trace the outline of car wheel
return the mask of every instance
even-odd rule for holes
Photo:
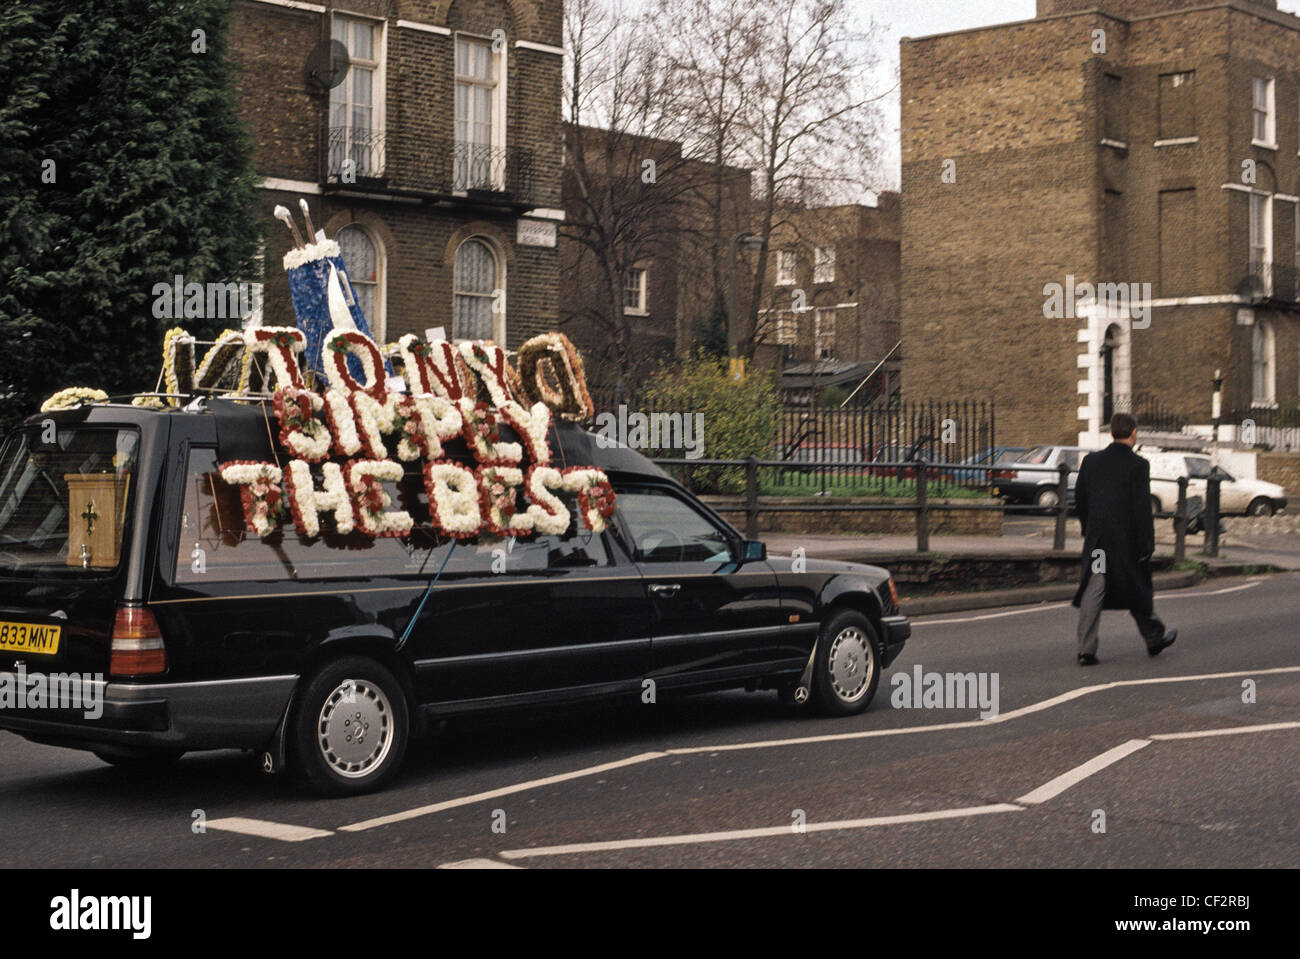
[[[1275,511],[1272,502],[1268,499],[1264,497],[1258,497],[1250,502],[1247,511],[1250,516],[1269,516],[1273,515]]]
[[[823,626],[817,646],[810,689],[813,706],[825,716],[846,716],[862,712],[869,706],[879,682],[881,669],[878,638],[875,631],[867,618],[861,612],[846,609],[836,613]]]
[[[380,788],[391,780],[401,765],[409,735],[406,695],[391,672],[375,661],[360,657],[348,657],[326,664],[309,681],[301,694],[294,721],[292,765],[309,787],[318,794],[336,796],[361,794]]]
[[[105,763],[122,769],[144,771],[156,769],[169,765],[179,760],[184,754],[184,750],[158,750],[154,751],[142,750],[104,751],[95,750],[94,755]]]
[[[1153,516],[1159,516],[1163,513],[1161,502],[1157,496],[1151,496],[1151,504]]]
[[[1060,501],[1058,493],[1056,489],[1049,488],[1039,489],[1035,497],[1035,505],[1043,509],[1054,509],[1058,506]]]

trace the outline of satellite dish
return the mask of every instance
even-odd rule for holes
[[[343,82],[350,66],[350,60],[346,46],[339,40],[318,43],[308,56],[306,65],[309,82],[325,90],[331,89]]]

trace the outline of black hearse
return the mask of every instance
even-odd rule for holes
[[[432,720],[463,713],[604,697],[643,697],[652,680],[656,694],[733,687],[776,690],[802,707],[840,716],[864,711],[910,632],[887,571],[869,566],[770,558],[648,460],[625,448],[606,449],[576,425],[557,424],[550,437],[557,460],[605,469],[617,494],[616,515],[598,535],[576,519],[564,535],[453,543],[418,525],[405,539],[341,535],[326,525],[310,539],[290,525],[263,539],[246,531],[238,489],[224,484],[217,465],[230,460],[284,460],[268,404],[213,399],[162,411],[106,401],[31,417],[0,448],[0,674],[80,674],[102,697],[102,715],[50,703],[0,702],[0,727],[42,744],[88,749],[112,764],[146,765],[173,760],[187,750],[234,748],[256,751],[268,772],[290,767],[320,793],[351,794],[377,788],[396,774],[410,737]],[[387,489],[419,522],[427,506],[416,467]]]

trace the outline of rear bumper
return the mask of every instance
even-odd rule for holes
[[[92,682],[77,708],[51,708],[16,703],[0,705],[0,728],[40,743],[86,749],[112,746],[169,749],[259,748],[271,739],[284,714],[298,678],[294,675],[197,682],[149,684],[122,682]]]
[[[906,617],[901,616],[884,617],[881,622],[884,634],[885,654],[883,665],[888,667],[902,650],[911,633],[910,621]]]

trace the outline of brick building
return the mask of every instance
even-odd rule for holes
[[[764,344],[779,348],[786,394],[794,401],[806,402],[811,392],[837,386],[850,391],[875,370],[876,374],[860,393],[863,398],[893,395],[899,388],[900,273],[900,194],[888,192],[880,194],[875,205],[856,204],[783,210],[771,237],[760,327]]]
[[[728,296],[730,242],[752,223],[751,170],[714,164],[683,156],[681,142],[565,124],[566,149],[562,191],[565,220],[559,239],[560,279],[559,327],[581,350],[593,396],[607,405],[633,398],[647,376],[661,362],[691,348],[718,295]],[[748,305],[753,274],[748,259],[739,263],[738,301],[742,312]],[[654,177],[645,176],[646,161],[653,161]],[[626,356],[628,369],[623,372],[620,356]]]
[[[1040,0],[1034,20],[902,41],[902,332],[908,389],[996,398],[1000,442],[1099,442],[1110,410],[1151,399],[1197,423],[1208,422],[1213,372],[1224,374],[1224,415],[1231,422],[1297,406],[1300,371],[1300,316],[1297,312],[1297,196],[1300,185],[1300,20],[1261,0]],[[1084,283],[1110,284],[1090,303]]]
[[[263,177],[265,216],[280,202],[297,213],[297,197],[307,197],[316,226],[338,240],[368,318],[380,342],[439,326],[454,338],[489,337],[510,347],[555,325],[558,278],[556,232],[560,212],[562,0],[347,0],[346,4],[269,0],[238,0],[232,47],[239,68],[242,109],[256,145],[256,168]],[[276,225],[267,246],[264,323],[292,325],[293,316],[281,258],[291,245],[288,232]],[[350,65],[341,83],[328,85],[330,40],[344,44]]]

